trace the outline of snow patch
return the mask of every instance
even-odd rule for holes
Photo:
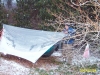
[[[85,58],[81,56],[83,55],[77,55],[79,56],[74,56],[72,60],[72,65],[78,65],[76,66],[85,65],[90,65],[94,64],[98,62],[100,62],[100,59],[96,57],[92,56],[88,57],[90,58]]]
[[[1,58],[0,59],[0,74],[9,75],[28,75],[29,73],[29,69],[24,67],[25,66],[22,66],[12,61],[8,61]]]
[[[62,56],[62,55],[61,51],[56,51],[51,55],[54,56]]]

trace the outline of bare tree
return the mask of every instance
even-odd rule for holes
[[[56,17],[56,20],[55,21],[51,20],[49,20],[49,23],[46,23],[47,26],[52,25],[56,30],[57,31],[61,30],[60,31],[63,29],[63,25],[67,23],[68,24],[76,29],[76,34],[72,36],[66,37],[66,39],[74,38],[75,40],[75,44],[74,42],[73,46],[65,45],[63,52],[63,57],[68,59],[72,57],[73,56],[70,56],[75,54],[77,55],[82,54],[83,51],[82,48],[83,50],[88,42],[90,45],[91,51],[94,57],[96,55],[98,58],[99,54],[100,38],[99,39],[100,35],[100,1],[98,0],[75,0],[77,1],[73,0],[67,1],[60,0],[60,4],[57,4],[56,1],[54,1],[52,0],[55,5],[60,9],[69,14],[70,15],[66,17],[62,12],[57,13],[50,11],[52,10],[47,9],[49,13]],[[66,10],[63,4],[64,4],[64,3],[69,6],[73,9],[77,11],[78,11],[79,14],[77,15],[74,14],[74,11],[70,11]],[[72,51],[69,49],[73,49],[73,47],[75,51]],[[74,52],[74,54],[72,53]]]
[[[11,9],[12,7],[12,0],[7,0],[7,5],[8,9]]]

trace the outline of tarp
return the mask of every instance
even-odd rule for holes
[[[35,63],[47,50],[60,40],[65,36],[64,33],[60,32],[53,32],[49,31],[37,30],[22,28],[9,25],[3,24],[3,30],[0,43],[0,52],[3,52],[5,54],[9,54],[17,56],[23,58],[32,62]]]

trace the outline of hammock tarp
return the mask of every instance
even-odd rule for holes
[[[0,52],[4,53],[5,54],[9,54],[17,56],[25,59],[30,61],[34,63],[46,52],[51,49],[52,49],[53,46],[65,36],[65,34],[61,32],[53,32],[49,31],[37,30],[22,28],[9,25],[3,24],[3,29],[1,38],[0,43]]]

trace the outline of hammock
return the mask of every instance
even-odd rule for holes
[[[49,50],[59,41],[65,36],[62,32],[51,32],[49,31],[35,30],[22,28],[9,25],[3,24],[3,29],[1,38],[0,43],[0,52],[4,53],[5,54],[9,54],[17,56],[25,59],[30,61],[34,63],[46,52]]]

